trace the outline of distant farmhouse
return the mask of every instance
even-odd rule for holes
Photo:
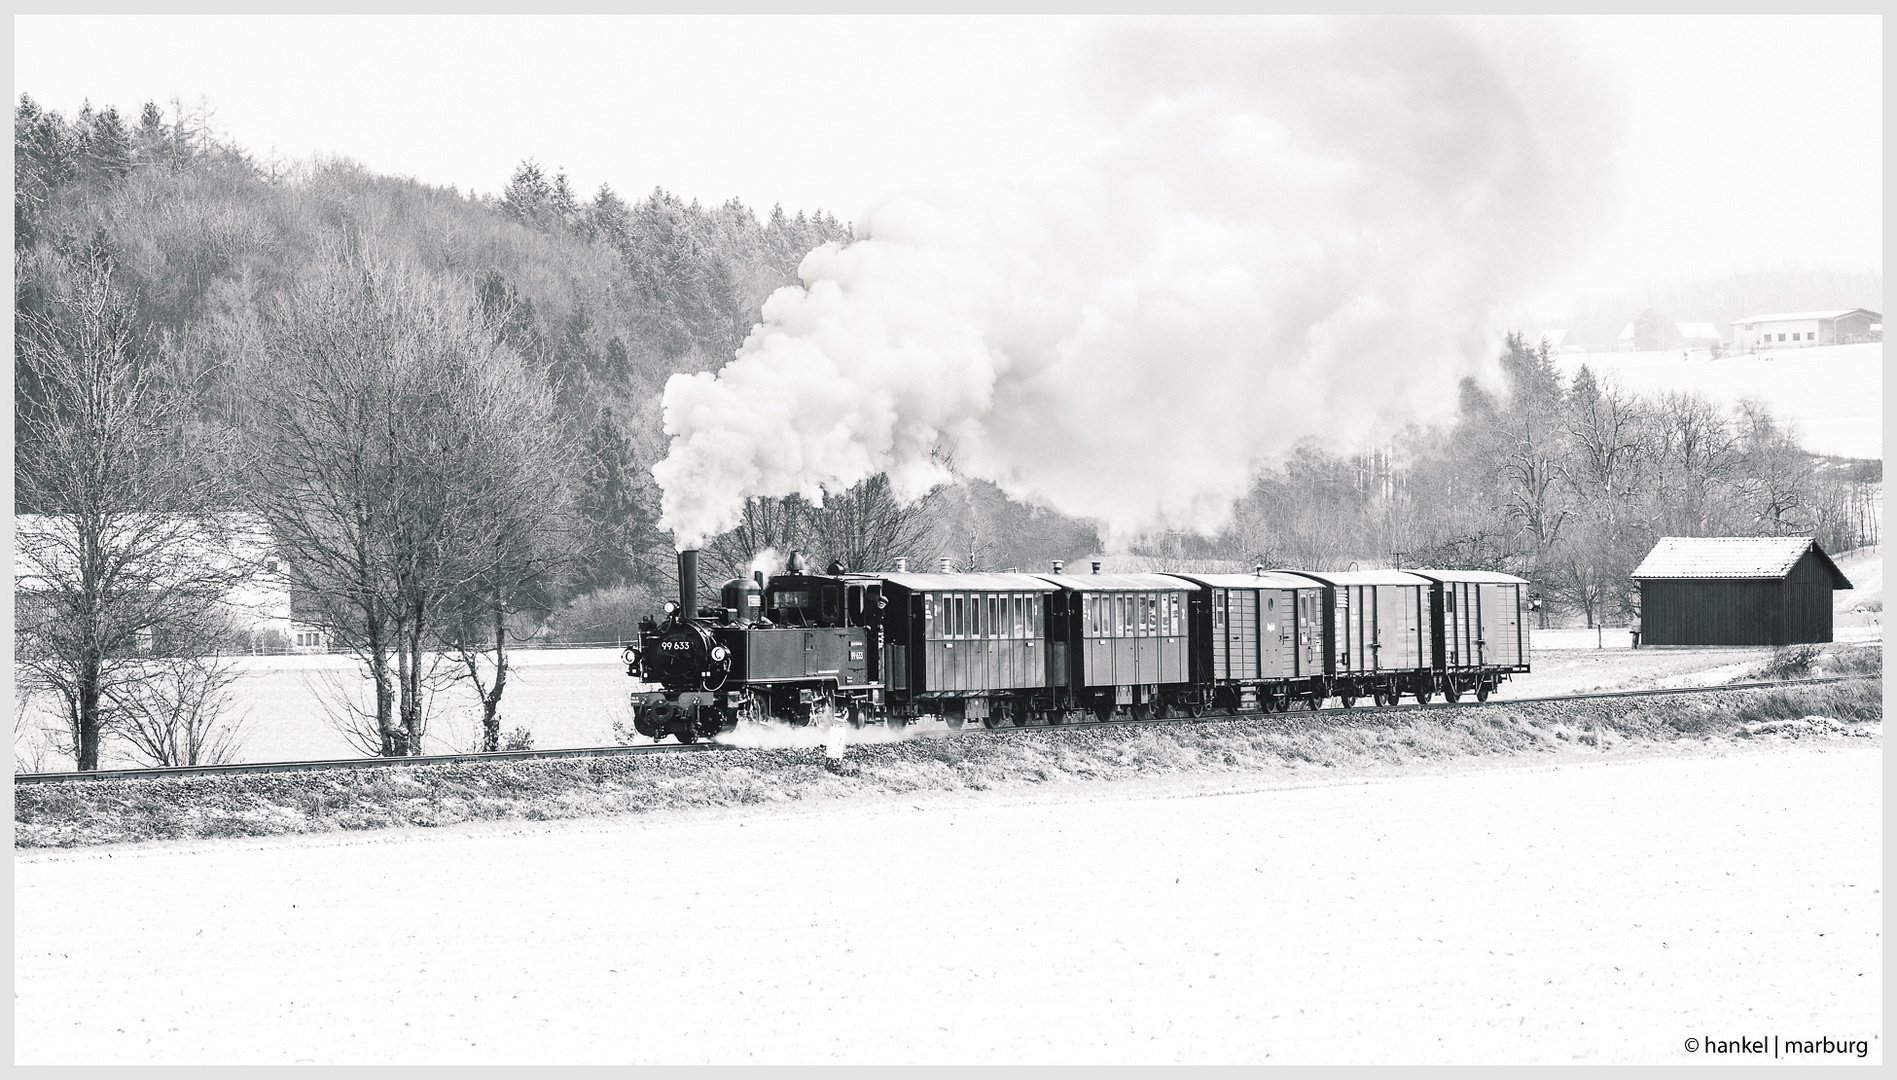
[[[1616,337],[1616,348],[1620,351],[1656,351],[1676,349],[1705,350],[1717,355],[1725,344],[1725,339],[1712,322],[1663,322],[1656,318],[1643,317],[1626,324]]]
[[[296,597],[279,572],[279,563],[270,534],[260,523],[240,515],[230,515],[181,546],[189,550],[167,552],[168,557],[226,569],[243,568],[248,571],[222,600],[222,614],[238,639],[234,646],[251,653],[312,653],[329,651],[325,633],[316,627],[302,623],[293,617],[304,604],[292,604]],[[30,605],[52,586],[47,574],[58,578],[71,531],[68,519],[58,515],[23,514],[15,517],[15,604]],[[142,634],[139,647],[148,650],[154,646],[149,634]]]
[[[1674,324],[1680,340],[1681,347],[1689,349],[1709,349],[1716,350],[1724,345],[1726,340],[1713,323],[1707,322],[1679,322]]]
[[[1757,315],[1734,322],[1734,343],[1739,350],[1750,352],[1765,349],[1794,348],[1881,341],[1881,313],[1860,308],[1836,310]]]

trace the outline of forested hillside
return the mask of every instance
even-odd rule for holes
[[[134,121],[107,107],[64,118],[22,97],[16,117],[16,321],[44,310],[83,249],[109,257],[121,292],[135,299],[140,321],[179,378],[204,378],[204,424],[242,426],[249,418],[250,388],[234,382],[245,325],[323,258],[324,246],[339,237],[368,244],[393,263],[466,282],[468,303],[483,311],[501,339],[552,386],[568,440],[584,448],[579,500],[594,531],[592,556],[568,587],[577,591],[658,579],[647,466],[663,452],[657,405],[664,382],[674,372],[715,368],[729,358],[771,290],[794,282],[798,261],[822,242],[849,239],[849,229],[828,214],[772,210],[763,219],[736,199],[710,209],[658,190],[628,202],[605,185],[586,199],[527,161],[499,196],[477,196],[374,174],[342,159],[266,169],[188,110],[146,104]],[[16,394],[33,394],[32,379],[16,377]]]
[[[850,229],[822,211],[758,214],[735,199],[710,209],[658,190],[629,201],[606,186],[586,197],[527,160],[500,194],[477,195],[374,174],[341,159],[267,167],[228,142],[190,110],[146,104],[134,119],[106,107],[63,118],[22,96],[16,116],[16,327],[62,318],[80,265],[107,265],[165,379],[193,386],[194,417],[174,433],[180,445],[248,455],[272,436],[260,419],[259,390],[306,282],[387,266],[457,295],[499,356],[514,357],[549,393],[578,526],[566,540],[577,557],[513,610],[526,631],[588,641],[619,638],[671,588],[671,542],[658,533],[650,465],[665,453],[657,402],[670,374],[719,367],[744,338],[770,291],[795,281],[798,261],[820,243],[850,240]],[[1500,398],[1467,383],[1460,418],[1446,429],[1412,431],[1375,451],[1345,456],[1307,445],[1289,463],[1265,470],[1221,536],[1153,536],[1134,548],[1156,568],[1199,561],[1326,567],[1404,563],[1503,568],[1534,578],[1552,610],[1591,619],[1625,617],[1629,596],[1625,574],[1658,534],[1810,532],[1834,550],[1876,539],[1869,502],[1881,465],[1820,461],[1786,441],[1764,406],[1733,416],[1695,397],[1641,401],[1585,376],[1566,385],[1543,355],[1515,340],[1504,358],[1510,384]],[[754,558],[795,547],[860,568],[949,557],[959,568],[1025,566],[1095,554],[1101,544],[1092,526],[1013,502],[988,483],[952,484],[915,507],[897,507],[879,479],[815,508],[797,498],[752,500],[745,525],[707,548],[707,573],[743,573]],[[1766,282],[1730,302],[1782,307],[1806,301]],[[36,378],[16,357],[16,416],[34,400]],[[238,510],[260,497],[238,483],[227,496]],[[31,432],[23,430],[15,461],[32,452]]]

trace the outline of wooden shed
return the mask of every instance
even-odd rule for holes
[[[1847,590],[1853,587],[1812,537],[1663,537],[1632,575],[1640,588],[1643,643],[1655,645],[1783,645],[1833,640],[1833,590]]]

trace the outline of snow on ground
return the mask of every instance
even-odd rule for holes
[[[1719,360],[1705,359],[1703,352],[1683,360],[1681,350],[1649,352],[1559,353],[1555,358],[1564,375],[1572,376],[1584,363],[1598,375],[1611,375],[1626,389],[1646,397],[1670,390],[1694,391],[1730,405],[1749,395],[1767,402],[1779,420],[1792,422],[1804,447],[1819,453],[1871,459],[1883,458],[1882,344],[1867,343],[1733,355]]]
[[[1713,685],[1733,680],[1771,657],[1776,650],[1770,647],[1740,647],[1634,650],[1623,648],[1535,649],[1531,656],[1531,672],[1512,676],[1497,695],[1500,700],[1624,689]]]
[[[16,855],[16,1053],[18,1062],[1694,1062],[1686,1038],[1868,1038],[1870,1061],[1881,1060],[1881,753],[1827,742],[1752,753],[1477,771],[1374,783],[1207,794],[1191,785],[1082,786],[1012,797],[969,795],[623,820]]]

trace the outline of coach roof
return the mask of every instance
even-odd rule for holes
[[[1034,591],[1047,592],[1053,589],[1046,581],[1031,575],[1003,573],[935,573],[931,574],[911,573],[851,575],[864,580],[886,581],[912,591],[923,592],[986,591],[998,592]]]
[[[1312,589],[1322,587],[1319,583],[1302,576],[1282,571],[1268,571],[1261,574],[1181,574],[1177,576],[1201,585],[1217,588],[1237,588]]]
[[[1494,571],[1414,569],[1406,572],[1437,582],[1446,583],[1511,584],[1528,584],[1526,579]]]
[[[1153,592],[1164,591],[1196,591],[1199,586],[1183,578],[1157,574],[1113,574],[1057,575],[1037,575],[1042,580],[1070,590],[1083,592],[1096,591]]]
[[[1328,572],[1298,571],[1283,571],[1288,573],[1336,586],[1425,586],[1432,582],[1411,572],[1388,569]]]

